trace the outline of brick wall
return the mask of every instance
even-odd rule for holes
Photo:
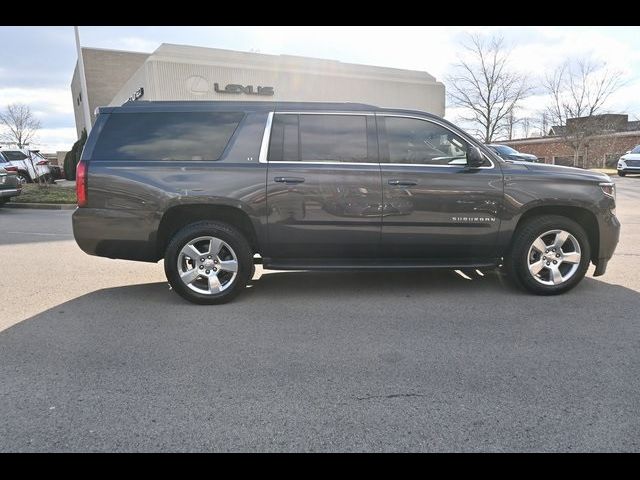
[[[614,157],[627,151],[640,144],[640,131],[633,132],[622,132],[592,137],[581,153],[582,163],[576,166],[588,168],[603,168],[606,164],[605,162],[608,158],[610,167]],[[523,153],[533,154],[544,159],[544,163],[554,163],[555,157],[573,157],[573,148],[560,138],[554,137],[538,137],[500,142],[513,148]],[[558,163],[562,163],[560,158]]]

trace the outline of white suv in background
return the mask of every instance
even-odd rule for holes
[[[49,182],[53,180],[49,163],[45,158],[36,151],[32,151],[24,149],[0,149],[0,164],[7,163],[18,168],[18,178],[24,183],[29,183],[40,179]]]
[[[617,167],[617,171],[619,176],[624,177],[628,173],[640,173],[640,145],[636,145],[632,150],[628,151],[625,155],[621,156],[618,162]]]

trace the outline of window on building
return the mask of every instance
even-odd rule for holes
[[[368,162],[366,115],[304,114],[298,115],[282,114],[274,117],[271,135],[269,155],[269,161],[337,162]]]
[[[171,112],[169,113],[132,113],[112,114],[104,126],[95,148],[93,158],[97,160],[172,160],[176,161],[195,160],[218,160],[222,155],[230,139],[245,114],[238,112],[229,113],[219,112]]]

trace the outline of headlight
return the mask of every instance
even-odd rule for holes
[[[601,188],[603,193],[606,195],[615,199],[616,194],[615,189],[615,184],[612,182],[602,182],[598,184]]]

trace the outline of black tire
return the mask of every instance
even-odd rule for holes
[[[521,288],[538,295],[554,295],[563,293],[568,291],[577,285],[585,275],[589,266],[591,255],[589,240],[585,230],[576,222],[566,217],[554,215],[546,215],[532,218],[518,228],[514,235],[512,246],[505,259],[505,266],[508,274]],[[556,229],[563,230],[571,234],[579,243],[581,255],[577,270],[567,281],[554,285],[545,285],[536,280],[529,270],[529,250],[536,239],[544,233]]]
[[[10,198],[6,197],[2,198],[0,198],[0,206],[2,206],[7,203],[9,202]]]
[[[171,239],[165,251],[164,263],[165,273],[169,282],[174,290],[181,296],[192,303],[201,304],[221,304],[230,301],[244,289],[253,271],[253,254],[248,241],[243,234],[228,224],[212,221],[203,221],[186,226],[178,231]],[[178,268],[178,261],[181,250],[188,243],[193,240],[205,236],[216,237],[230,246],[235,253],[238,264],[237,274],[231,285],[221,292],[208,294],[196,292],[190,288],[181,280]]]
[[[621,171],[616,172],[618,173],[618,176],[623,177],[627,174],[626,173]]]

